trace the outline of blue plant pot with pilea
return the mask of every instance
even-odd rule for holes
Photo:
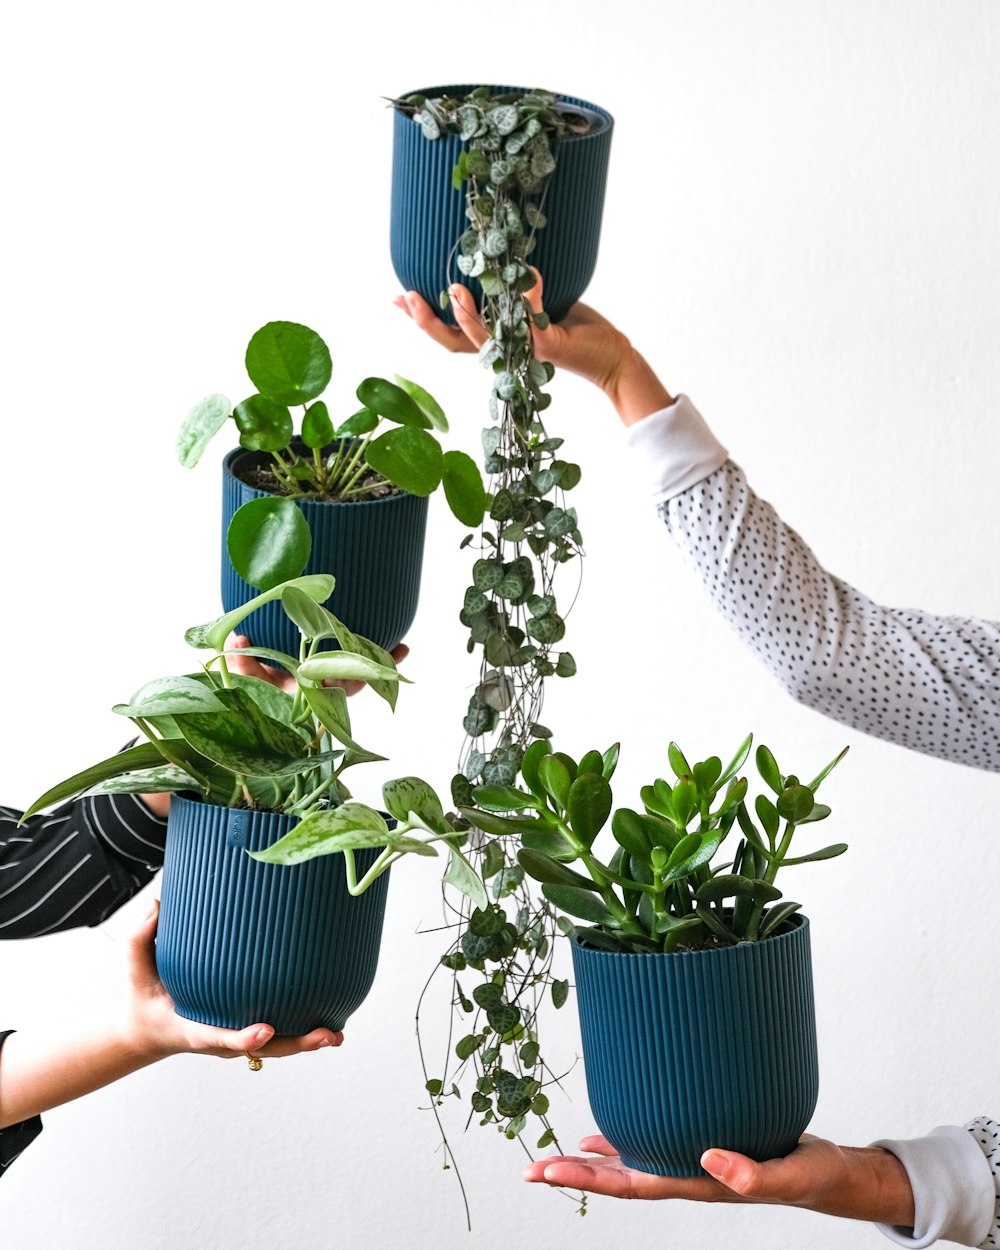
[[[444,321],[454,323],[450,311],[440,309],[439,296],[450,285],[459,281],[480,298],[477,279],[463,276],[456,265],[457,242],[467,226],[465,193],[452,185],[452,172],[465,146],[457,134],[446,134],[429,141],[410,117],[398,110],[394,113],[394,149],[392,179],[390,244],[394,269],[405,290],[417,290]],[[576,97],[559,96],[557,100],[589,118],[588,132],[561,138],[555,151],[556,165],[544,190],[543,206],[548,225],[538,232],[530,261],[543,275],[545,308],[552,321],[560,321],[588,287],[596,266],[614,121],[608,111]],[[476,84],[429,87],[415,93],[434,99],[444,96],[466,96]],[[523,91],[522,87],[490,86],[491,96]]]
[[[398,490],[378,498],[346,502],[302,499],[294,501],[309,526],[313,541],[304,574],[334,574],[337,585],[326,606],[352,630],[390,651],[404,638],[416,615],[419,598],[429,499]],[[267,453],[236,449],[226,457],[223,466],[221,569],[221,597],[226,613],[256,597],[260,592],[238,575],[228,553],[227,536],[233,515],[246,502],[268,495],[239,476],[254,467],[268,465],[271,458]],[[297,655],[299,633],[278,601],[269,602],[254,612],[242,627],[255,645]],[[322,649],[336,649],[337,643],[330,639]]]
[[[761,1161],[790,1153],[812,1117],[818,1094],[818,1065],[808,919],[796,915],[785,932],[760,941],[710,949],[661,953],[614,953],[573,943],[573,959],[589,1101],[598,1125],[628,1167],[663,1176],[703,1176],[700,1157],[710,1147],[732,1150]]]
[[[258,1022],[271,1024],[279,1035],[301,1035],[318,1027],[339,1030],[367,996],[376,975],[389,875],[387,871],[357,898],[348,893],[342,855],[322,856],[292,867],[260,862],[246,854],[272,845],[298,823],[297,818],[277,813],[227,808],[174,795],[170,807],[156,948],[158,972],[180,1015],[203,1023],[236,1030]],[[355,852],[360,873],[371,867],[379,850],[362,850]]]

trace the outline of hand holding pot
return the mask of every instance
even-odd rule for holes
[[[600,313],[578,301],[561,322],[532,330],[537,358],[574,373],[597,385],[613,403],[624,425],[630,425],[673,402],[673,398],[626,336]],[[394,301],[427,335],[450,351],[460,353],[477,351],[488,336],[469,290],[458,284],[448,290],[458,327],[445,325],[425,301],[415,290],[399,296]],[[524,297],[534,313],[542,312],[542,276],[534,269],[538,284]]]
[[[579,1145],[591,1158],[562,1156],[532,1162],[523,1172],[526,1180],[619,1198],[648,1200],[679,1199],[711,1203],[747,1203],[797,1207],[831,1215],[910,1227],[914,1220],[913,1194],[903,1164],[890,1152],[879,1147],[847,1148],[807,1134],[789,1156],[760,1163],[733,1152],[711,1149],[701,1157],[708,1176],[699,1177],[671,1177],[650,1175],[625,1166],[612,1145],[602,1136],[585,1137]]]
[[[238,1031],[200,1024],[177,1015],[156,971],[154,942],[159,906],[158,899],[147,919],[130,939],[129,958],[130,996],[125,1009],[123,1031],[148,1063],[178,1053],[202,1053],[224,1058],[243,1057],[249,1052],[258,1057],[280,1057],[342,1044],[344,1034],[319,1027],[304,1036],[274,1038],[274,1029],[268,1024],[255,1024]]]
[[[128,956],[129,991],[124,1006],[117,1012],[52,1036],[17,1032],[6,1039],[0,1065],[0,1128],[26,1121],[44,1111],[86,1095],[159,1060],[180,1053],[198,1053],[230,1058],[247,1056],[277,1057],[341,1044],[344,1035],[319,1028],[304,1036],[273,1038],[273,1027],[259,1023],[237,1031],[206,1026],[178,1017],[156,973],[154,949],[158,902],[130,940]]]

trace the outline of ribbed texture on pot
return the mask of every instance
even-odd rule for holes
[[[461,275],[455,262],[457,242],[467,226],[464,191],[452,187],[451,172],[464,145],[454,134],[426,140],[419,125],[396,110],[395,115],[390,240],[393,265],[405,290],[417,290],[445,321],[455,324],[450,311],[439,310],[439,294],[454,282],[460,282],[479,297],[479,282]],[[575,97],[559,96],[561,102],[591,111],[598,119],[591,133],[561,140],[555,152],[557,167],[550,177],[542,208],[549,224],[538,231],[530,262],[540,270],[544,281],[544,305],[553,321],[561,320],[586,289],[596,266],[614,118],[602,108]],[[420,89],[426,97],[468,94],[477,84]],[[524,90],[505,86],[489,88],[494,94]]]
[[[272,1025],[278,1034],[301,1035],[317,1027],[339,1030],[368,994],[376,972],[388,884],[387,873],[356,899],[347,891],[343,855],[323,856],[293,867],[263,864],[251,859],[244,851],[264,849],[289,830],[296,819],[280,814],[234,810],[174,796],[171,800],[161,892],[161,908],[156,944],[157,968],[179,1014],[202,1023],[236,1029],[258,1022]],[[378,855],[377,850],[356,852],[359,879]]]
[[[814,1112],[818,1094],[818,1067],[808,921],[801,916],[793,929],[779,936],[723,949],[667,954],[616,954],[572,944],[589,1101],[597,1123],[627,1165],[649,1173],[676,1176],[703,1175],[699,1157],[709,1146],[733,1150],[761,1161],[790,1153]]]
[[[348,503],[296,501],[312,532],[312,549],[305,573],[333,573],[338,584],[325,605],[351,629],[390,651],[404,638],[417,613],[429,499],[403,493],[378,499]],[[236,574],[228,555],[226,536],[232,515],[242,504],[266,494],[235,477],[233,467],[269,464],[269,454],[235,449],[224,460],[221,571],[221,589],[224,612],[239,606],[260,593]],[[241,627],[256,645],[277,649],[298,657],[300,635],[277,600],[255,611]],[[332,640],[321,649],[336,648]]]

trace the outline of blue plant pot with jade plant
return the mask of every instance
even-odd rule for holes
[[[551,151],[555,164],[549,173],[547,157],[531,171],[532,154],[526,145],[512,154],[525,156],[527,188],[522,203],[532,199],[542,216],[523,223],[535,238],[529,261],[543,274],[545,308],[553,322],[561,320],[586,289],[596,267],[614,120],[603,108],[580,99],[561,95],[555,98],[555,110],[574,113],[574,130],[552,140]],[[390,241],[393,266],[405,290],[417,290],[446,322],[454,323],[450,311],[440,311],[439,296],[452,283],[461,282],[480,300],[483,290],[477,276],[463,273],[460,241],[469,224],[466,209],[467,182],[453,181],[453,171],[470,144],[441,117],[442,128],[434,121],[416,123],[402,96],[395,109]],[[477,88],[468,84],[430,87],[411,94],[431,101],[465,98]],[[523,88],[489,86],[487,110],[496,98],[526,96]],[[535,111],[521,106],[521,123]],[[489,169],[481,181],[489,187]]]
[[[175,795],[170,806],[156,947],[158,972],[180,1015],[203,1023],[237,1030],[255,1022],[270,1023],[280,1035],[301,1035],[321,1026],[338,1031],[368,995],[377,970],[389,875],[386,871],[356,898],[348,892],[342,855],[321,856],[291,867],[255,861],[247,852],[265,850],[296,825],[299,818],[272,812],[228,808]],[[377,849],[356,851],[358,872],[364,874],[378,855]]]
[[[616,953],[573,942],[573,959],[589,1101],[598,1125],[628,1166],[659,1176],[703,1176],[700,1157],[710,1147],[732,1150],[758,1160],[782,1157],[792,1151],[813,1115],[818,1095],[818,1065],[808,919],[794,916],[785,931],[764,940],[714,948],[664,953]]]

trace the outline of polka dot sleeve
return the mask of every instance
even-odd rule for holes
[[[659,504],[661,518],[696,570],[717,607],[752,650],[797,701],[857,729],[914,750],[980,768],[1000,771],[1000,624],[982,619],[936,616],[920,610],[885,608],[826,571],[796,532],[782,522],[770,505],[753,494],[740,467],[728,460],[701,481]]]
[[[965,1126],[983,1151],[990,1166],[997,1194],[992,1227],[984,1240],[980,1242],[978,1250],[993,1250],[1000,1247],[1000,1124],[985,1117],[978,1117]]]

